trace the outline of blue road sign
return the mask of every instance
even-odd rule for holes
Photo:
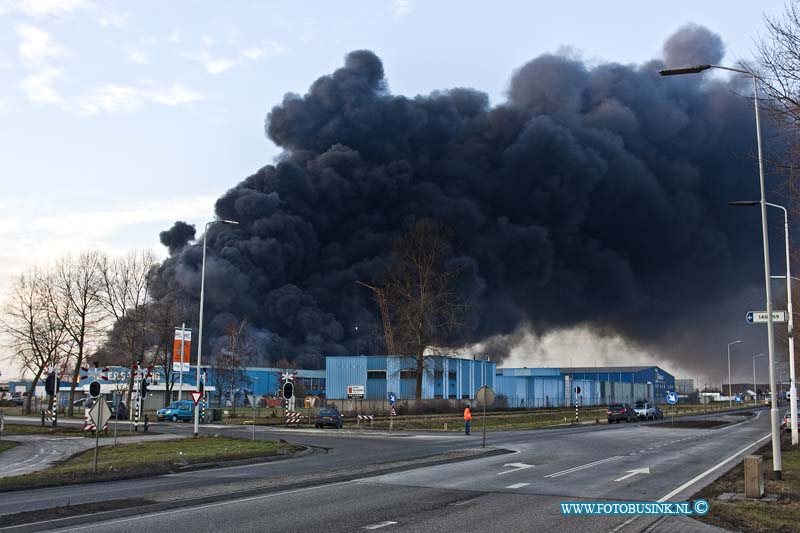
[[[668,404],[673,405],[674,405],[678,403],[678,396],[676,392],[670,391],[668,392],[667,393],[666,400]]]
[[[741,395],[735,395],[734,398],[735,402],[740,403],[742,403],[743,399]]]
[[[396,397],[395,393],[391,392],[389,392],[388,395],[388,400],[391,405],[394,405],[396,401]]]
[[[754,312],[748,312],[746,315],[746,319],[748,323],[753,323],[754,321]]]

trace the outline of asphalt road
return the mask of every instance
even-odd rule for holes
[[[147,529],[208,531],[301,530],[349,531],[368,526],[401,530],[500,530],[607,531],[614,529],[640,531],[650,526],[654,519],[618,517],[562,517],[558,502],[597,500],[636,501],[685,501],[688,496],[728,469],[753,443],[766,441],[769,429],[768,411],[761,410],[753,417],[727,416],[734,424],[717,429],[686,429],[640,424],[489,433],[487,445],[509,449],[515,453],[362,478],[350,483],[325,483],[301,489],[154,513]],[[0,514],[69,499],[73,503],[120,497],[143,497],[225,483],[233,487],[248,480],[268,477],[297,476],[363,464],[429,455],[480,444],[480,435],[436,434],[367,437],[331,432],[288,433],[257,427],[257,438],[281,438],[320,447],[315,454],[280,462],[182,473],[148,479],[16,492],[0,497]],[[122,532],[137,526],[137,520],[124,519],[79,527]],[[221,433],[249,433],[250,428],[217,429]],[[177,424],[172,431],[191,431],[191,426]]]

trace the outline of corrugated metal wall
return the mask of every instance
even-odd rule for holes
[[[362,356],[328,356],[326,359],[326,374],[327,398],[332,399],[347,399],[347,385],[361,385],[366,386],[367,382],[367,375],[368,357]]]
[[[328,399],[345,399],[347,385],[366,385],[366,400],[384,400],[388,392],[393,392],[401,399],[414,399],[416,395],[416,362],[413,357],[367,356],[327,356],[326,361],[327,395]],[[478,388],[486,383],[494,388],[496,365],[491,362],[442,357],[424,358],[422,385],[422,399],[447,398],[472,399]],[[385,370],[385,379],[381,379],[376,371]]]

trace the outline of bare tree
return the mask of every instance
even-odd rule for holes
[[[423,362],[427,349],[447,343],[449,336],[456,330],[463,307],[459,302],[452,284],[458,271],[446,268],[446,261],[449,255],[452,231],[431,219],[421,219],[395,242],[390,265],[386,274],[384,291],[393,328],[398,353],[414,355],[416,362],[416,398],[422,398]]]
[[[218,398],[218,406],[222,405],[223,395],[230,394],[234,413],[235,413],[235,390],[245,382],[245,376],[244,367],[249,360],[252,352],[246,337],[246,321],[242,320],[228,325],[225,336],[221,340],[218,348],[214,354],[212,368],[213,372],[212,382],[217,390]]]
[[[148,305],[152,299],[149,290],[149,281],[156,263],[155,255],[148,250],[130,252],[126,256],[114,259],[104,258],[100,265],[103,287],[103,292],[100,301],[107,312],[116,322],[114,327],[117,331],[120,345],[129,369],[139,362],[146,367],[145,354],[147,343],[146,337],[148,322]],[[127,405],[131,404],[134,376],[131,372],[128,385]]]
[[[68,416],[72,416],[76,385],[87,352],[91,345],[98,340],[105,319],[100,298],[102,287],[101,265],[104,258],[98,251],[86,251],[74,260],[70,255],[56,262],[54,273],[54,282],[51,287],[49,298],[52,310],[63,323],[67,333],[74,346],[74,356],[71,362],[74,366],[72,374],[67,412]]]
[[[166,387],[164,401],[165,406],[171,402],[173,389],[179,378],[179,374],[173,371],[173,346],[175,328],[183,322],[191,323],[192,313],[189,303],[175,294],[169,294],[150,304],[151,308],[150,332],[149,338],[154,356],[154,364],[162,369]]]
[[[759,86],[766,95],[766,102],[771,116],[779,127],[779,138],[783,140],[782,149],[777,151],[778,156],[771,156],[769,161],[784,178],[779,188],[785,200],[790,219],[800,216],[800,2],[794,0],[787,3],[782,15],[774,17],[765,17],[766,33],[758,43],[758,58],[760,69]],[[795,248],[790,258],[792,272],[797,274],[800,254]],[[800,295],[800,284],[794,283],[792,287],[792,301],[797,302]],[[797,310],[793,310],[794,320],[798,318]]]
[[[53,276],[38,270],[32,270],[13,279],[9,297],[6,305],[2,324],[3,330],[9,338],[13,359],[23,367],[33,373],[32,389],[25,402],[24,411],[30,415],[33,393],[41,377],[49,368],[59,366],[71,353],[72,345],[62,317],[68,316],[68,309],[60,309],[58,313],[54,311],[50,298],[54,281]]]

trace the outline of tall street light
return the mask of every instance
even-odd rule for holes
[[[206,244],[209,227],[212,224],[218,223],[232,225],[238,225],[238,222],[229,220],[214,220],[206,223],[203,238],[202,264],[201,269],[201,281],[198,340],[198,354],[196,374],[196,386],[198,391],[200,386],[202,347],[204,296],[205,265],[206,255]],[[198,438],[199,432],[199,408],[195,405],[194,414],[194,436]]]
[[[798,415],[797,408],[795,368],[795,356],[793,332],[793,319],[792,290],[791,285],[792,279],[790,265],[790,243],[788,217],[788,212],[785,207],[775,204],[767,202],[766,205],[783,211],[784,218],[785,240],[786,272],[787,304],[788,320],[787,318],[789,353],[790,377],[790,400],[791,432],[792,444],[797,445],[800,440],[798,431],[797,418]],[[741,201],[739,202],[728,202],[732,206],[752,206],[757,205],[761,202],[755,201]]]
[[[737,340],[727,344],[728,367],[729,389],[729,408],[732,408],[732,388],[731,375],[730,354],[730,350],[731,346],[735,344],[742,343],[742,340]]]
[[[765,268],[765,282],[769,365],[770,370],[769,379],[772,393],[771,410],[771,429],[773,460],[773,468],[775,479],[780,480],[782,476],[782,464],[778,406],[775,392],[774,349],[774,332],[772,316],[772,302],[770,282],[769,247],[766,206],[762,147],[758,98],[758,78],[754,73],[746,70],[707,64],[680,69],[668,69],[659,71],[660,75],[667,76],[699,73],[712,68],[730,71],[750,76],[753,82],[755,118],[756,128],[761,202],[760,200],[762,228],[763,251]]]
[[[756,371],[755,360],[760,357],[766,356],[766,354],[762,353],[760,354],[755,355],[752,357],[753,361],[753,382],[754,388],[753,386],[754,398],[758,399],[757,398],[757,390],[756,375]]]

